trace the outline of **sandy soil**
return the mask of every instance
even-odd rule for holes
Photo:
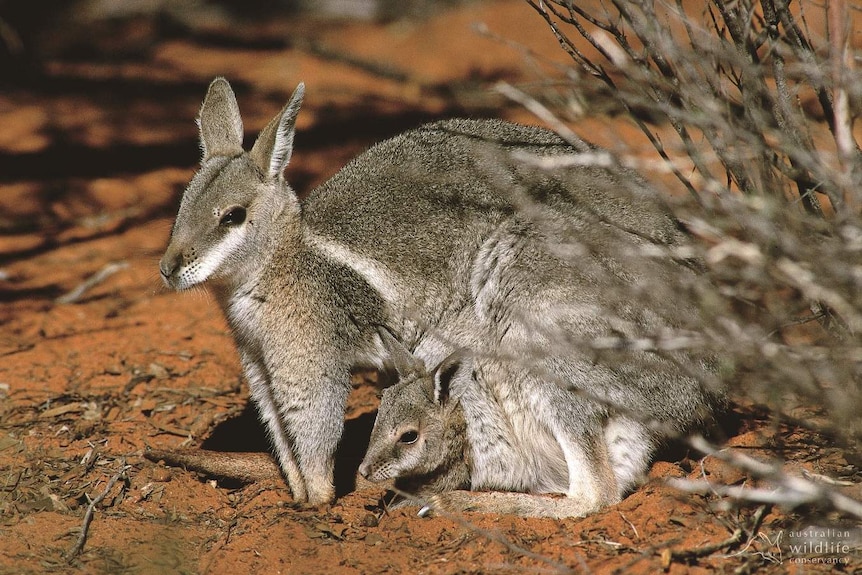
[[[203,447],[223,451],[265,451],[267,446],[240,374],[237,356],[221,315],[205,290],[178,295],[161,287],[157,267],[181,192],[199,156],[193,119],[211,77],[225,74],[236,87],[248,133],[255,133],[284,102],[299,79],[309,87],[288,177],[301,192],[322,181],[368,144],[429,119],[459,115],[496,116],[536,123],[527,112],[488,90],[497,81],[540,82],[566,59],[542,20],[519,0],[472,4],[420,20],[379,24],[276,18],[226,27],[204,19],[191,29],[154,18],[88,23],[41,38],[43,68],[21,68],[0,94],[0,538],[0,573],[399,573],[580,572],[668,573],[853,571],[858,555],[836,565],[797,562],[775,545],[778,535],[800,525],[801,517],[776,509],[728,508],[716,497],[684,496],[662,485],[667,477],[703,477],[733,485],[752,479],[712,458],[702,460],[681,449],[668,450],[652,468],[650,483],[617,505],[589,518],[558,521],[474,515],[418,519],[414,510],[384,511],[381,488],[346,492],[332,505],[307,510],[293,506],[286,485],[277,480],[234,485],[150,462],[141,455],[149,448]],[[756,455],[777,455],[811,472],[858,480],[858,470],[824,439],[789,426],[771,424],[757,406],[737,406],[725,426],[731,444]],[[343,460],[346,477],[361,457],[377,404],[373,384],[357,379],[350,404]],[[601,144],[642,142],[626,121],[595,113],[579,121],[577,128]],[[91,500],[100,495],[82,552],[71,556]],[[494,35],[531,46],[532,55],[473,31],[473,23],[482,21]]]

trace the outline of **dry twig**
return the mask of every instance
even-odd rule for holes
[[[76,302],[90,289],[103,282],[112,275],[128,267],[128,263],[124,261],[120,261],[107,264],[97,272],[88,278],[83,282],[67,293],[55,299],[55,303],[62,304],[67,304]]]
[[[81,553],[86,543],[90,526],[93,519],[96,507],[107,497],[113,488],[117,481],[121,479],[131,467],[123,462],[118,472],[108,480],[104,490],[98,495],[92,499],[87,495],[89,502],[82,524],[80,534],[74,545],[69,551],[66,556],[67,562],[73,561],[75,557]]]
[[[774,485],[774,488],[751,488],[743,486],[727,486],[714,484],[705,480],[695,481],[677,478],[668,479],[667,483],[673,487],[689,493],[712,494],[729,497],[739,501],[778,505],[792,509],[805,505],[818,504],[862,519],[862,502],[857,501],[839,492],[832,484],[812,481],[806,478],[786,473],[778,465],[762,462],[734,450],[718,448],[699,436],[695,436],[689,439],[690,445],[699,451],[728,463]]]

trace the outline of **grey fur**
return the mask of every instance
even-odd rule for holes
[[[685,427],[709,406],[708,393],[669,362],[642,353],[612,369],[596,363],[581,344],[607,335],[649,336],[679,322],[664,312],[687,313],[683,306],[659,306],[621,299],[614,285],[635,283],[647,273],[672,283],[686,270],[670,261],[643,263],[620,252],[645,245],[668,246],[682,241],[675,222],[650,199],[632,195],[610,171],[597,168],[544,171],[511,160],[511,151],[547,156],[567,155],[574,151],[550,131],[491,120],[452,120],[424,126],[380,143],[353,160],[301,204],[281,174],[292,152],[295,119],[304,92],[301,85],[279,115],[263,130],[250,153],[241,152],[241,117],[228,82],[219,78],[212,83],[200,113],[203,163],[185,191],[160,269],[167,286],[181,290],[206,281],[214,293],[233,332],[253,398],[268,429],[280,465],[296,500],[319,504],[333,499],[333,457],[341,436],[351,370],[358,366],[384,367],[388,356],[377,328],[383,326],[428,365],[436,365],[457,348],[480,355],[530,358],[538,349],[548,356],[536,366],[505,366],[505,375],[484,377],[508,417],[539,425],[537,437],[557,436],[576,459],[564,461],[571,476],[564,492],[600,504],[613,500],[615,491],[600,487],[583,452],[599,435],[608,410],[590,396],[634,410],[645,405],[662,419]],[[559,444],[550,458],[534,454],[542,469],[555,468],[549,489],[562,479]],[[474,418],[462,397],[467,425]]]
[[[399,373],[399,382],[384,391],[366,455],[358,471],[371,482],[395,480],[395,488],[413,496],[398,502],[398,506],[414,501],[434,510],[465,510],[558,518],[586,515],[620,499],[641,482],[661,435],[642,422],[619,413],[607,418],[598,426],[603,431],[591,444],[586,436],[582,438],[588,465],[581,475],[595,482],[579,497],[547,497],[547,493],[566,493],[570,486],[567,465],[556,441],[545,432],[540,418],[531,416],[527,400],[520,414],[509,413],[494,391],[509,385],[489,385],[488,378],[534,378],[530,384],[539,395],[541,382],[525,370],[504,371],[499,360],[481,360],[456,352],[428,374],[420,363],[398,362],[408,368]],[[396,357],[408,353],[398,342],[384,341]]]

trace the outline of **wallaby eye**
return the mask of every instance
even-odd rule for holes
[[[412,430],[403,433],[399,439],[399,443],[404,444],[411,444],[415,443],[418,439],[418,432]]]
[[[229,226],[238,225],[244,222],[246,218],[246,209],[240,206],[235,206],[228,209],[221,217],[219,223],[224,226]]]

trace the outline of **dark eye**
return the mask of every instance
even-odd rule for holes
[[[246,218],[246,209],[240,206],[236,206],[227,210],[220,218],[220,225],[229,226],[238,225],[244,222]]]
[[[411,430],[403,433],[399,439],[399,443],[404,444],[412,444],[416,442],[418,438],[418,432]]]

